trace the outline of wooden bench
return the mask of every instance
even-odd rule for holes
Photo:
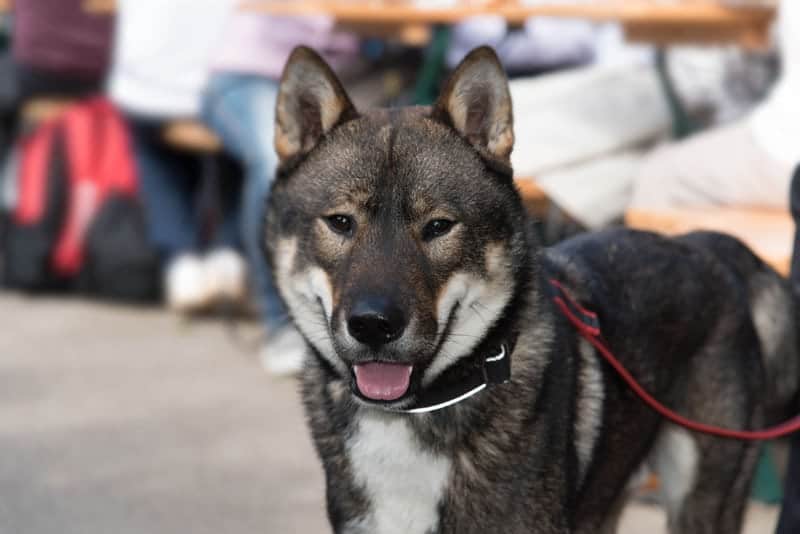
[[[74,101],[67,98],[34,98],[23,103],[20,116],[22,121],[23,128],[30,128],[41,123],[55,118],[64,112]]]
[[[515,183],[525,206],[528,212],[539,219],[545,219],[550,205],[550,200],[546,193],[541,189],[533,178],[527,177],[515,177]]]
[[[773,5],[748,5],[722,0],[688,0],[668,2],[653,0],[609,0],[542,3],[529,5],[515,0],[493,0],[478,2],[455,2],[450,6],[419,8],[410,0],[340,2],[329,0],[309,0],[288,2],[284,0],[243,0],[242,9],[287,15],[304,15],[325,13],[335,16],[342,27],[362,35],[395,39],[413,46],[423,46],[430,38],[430,24],[451,24],[473,16],[489,14],[503,16],[510,24],[518,24],[530,17],[543,16],[579,18],[601,21],[616,21],[623,24],[627,38],[631,41],[662,45],[681,43],[713,43],[732,42],[748,48],[759,48],[768,45],[770,24],[775,11]],[[117,9],[116,0],[84,0],[84,10],[97,15],[111,14]],[[7,12],[13,8],[13,0],[0,0],[0,13]]]
[[[242,9],[282,15],[305,15],[325,13],[334,17],[341,24],[356,25],[367,30],[371,28],[413,25],[453,24],[477,15],[494,15],[503,17],[511,24],[520,24],[529,18],[538,16],[575,18],[597,21],[615,21],[623,25],[630,40],[659,44],[732,42],[750,48],[765,47],[769,41],[769,27],[775,12],[774,5],[742,5],[738,2],[719,0],[684,0],[680,1],[632,0],[561,1],[528,3],[517,0],[457,1],[448,5],[421,7],[412,0],[367,1],[305,0],[288,2],[284,0],[242,0]]]
[[[210,154],[214,154],[220,152],[222,148],[222,143],[215,133],[199,121],[184,119],[170,122],[165,127],[163,133],[164,141],[171,146],[185,151]]]
[[[626,224],[635,228],[673,235],[699,230],[713,230],[730,234],[742,240],[760,257],[784,276],[788,276],[792,253],[794,230],[794,223],[788,211],[738,207],[718,208],[688,208],[657,210],[629,210],[625,217]]]

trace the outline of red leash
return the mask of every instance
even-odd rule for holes
[[[551,279],[551,283],[557,291],[554,301],[561,311],[584,338],[596,348],[606,361],[620,376],[633,391],[652,409],[671,422],[690,430],[725,438],[752,441],[770,440],[786,436],[800,430],[800,416],[797,416],[782,424],[762,430],[752,431],[732,430],[691,420],[671,410],[658,401],[644,389],[613,354],[602,339],[596,314],[583,308],[569,296],[560,283]],[[585,320],[579,319],[578,314],[583,315]]]

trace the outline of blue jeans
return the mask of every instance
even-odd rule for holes
[[[219,180],[220,191],[202,192],[202,166],[197,156],[176,150],[162,142],[162,132],[164,124],[163,120],[129,115],[127,119],[130,126],[133,150],[138,172],[141,198],[145,213],[149,240],[156,247],[165,265],[173,258],[181,254],[199,252],[204,248],[239,248],[239,186],[232,180]],[[202,193],[214,193],[214,206],[209,206]],[[206,235],[202,235],[209,226],[215,227]],[[211,208],[221,213],[210,214]],[[213,216],[217,221],[209,220]]]
[[[278,82],[261,76],[230,73],[219,73],[212,76],[203,103],[203,119],[220,137],[225,147],[243,166],[245,175],[242,205],[242,240],[253,275],[253,281],[267,330],[279,328],[287,321],[286,311],[274,285],[264,254],[264,222],[266,202],[275,173],[277,158],[274,147],[274,128],[275,108],[278,90]]]

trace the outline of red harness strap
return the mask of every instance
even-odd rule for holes
[[[551,279],[551,283],[555,290],[554,302],[563,314],[572,324],[584,339],[593,345],[605,360],[619,375],[644,403],[671,422],[690,430],[725,438],[752,441],[770,440],[786,436],[800,430],[800,416],[797,416],[782,424],[762,430],[750,431],[731,430],[691,420],[669,409],[647,392],[613,354],[601,336],[596,314],[583,308],[569,295],[558,281]],[[583,315],[584,319],[579,318],[578,314]]]

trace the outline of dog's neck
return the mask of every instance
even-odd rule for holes
[[[526,372],[516,377],[517,384],[500,385],[482,392],[461,403],[432,413],[420,414],[393,413],[374,407],[356,406],[348,419],[349,427],[345,434],[345,448],[354,480],[364,493],[368,505],[360,516],[344,530],[361,534],[368,532],[424,533],[438,530],[441,518],[441,504],[448,496],[454,469],[463,468],[463,457],[453,454],[469,435],[473,439],[479,434],[484,435],[488,447],[501,454],[515,447],[495,425],[497,420],[492,414],[511,406],[513,400],[533,406],[537,395]],[[510,307],[475,350],[430,386],[439,387],[442,380],[451,380],[479,364],[494,345],[509,339],[516,340],[522,326],[531,320],[531,316],[519,310],[526,310],[546,320],[547,311],[537,306],[528,306],[530,298],[539,299],[540,287],[526,286],[520,301]],[[529,338],[524,344],[520,338],[520,345],[531,346]],[[540,373],[534,366],[528,366],[529,371]],[[514,355],[516,346],[513,342],[510,357]],[[542,344],[550,342],[542,335]],[[476,426],[476,417],[484,422]],[[546,361],[540,361],[539,367],[546,366]],[[523,391],[519,391],[519,384],[525,384]],[[534,330],[531,335],[537,336],[540,331]],[[529,336],[530,327],[522,335]]]

